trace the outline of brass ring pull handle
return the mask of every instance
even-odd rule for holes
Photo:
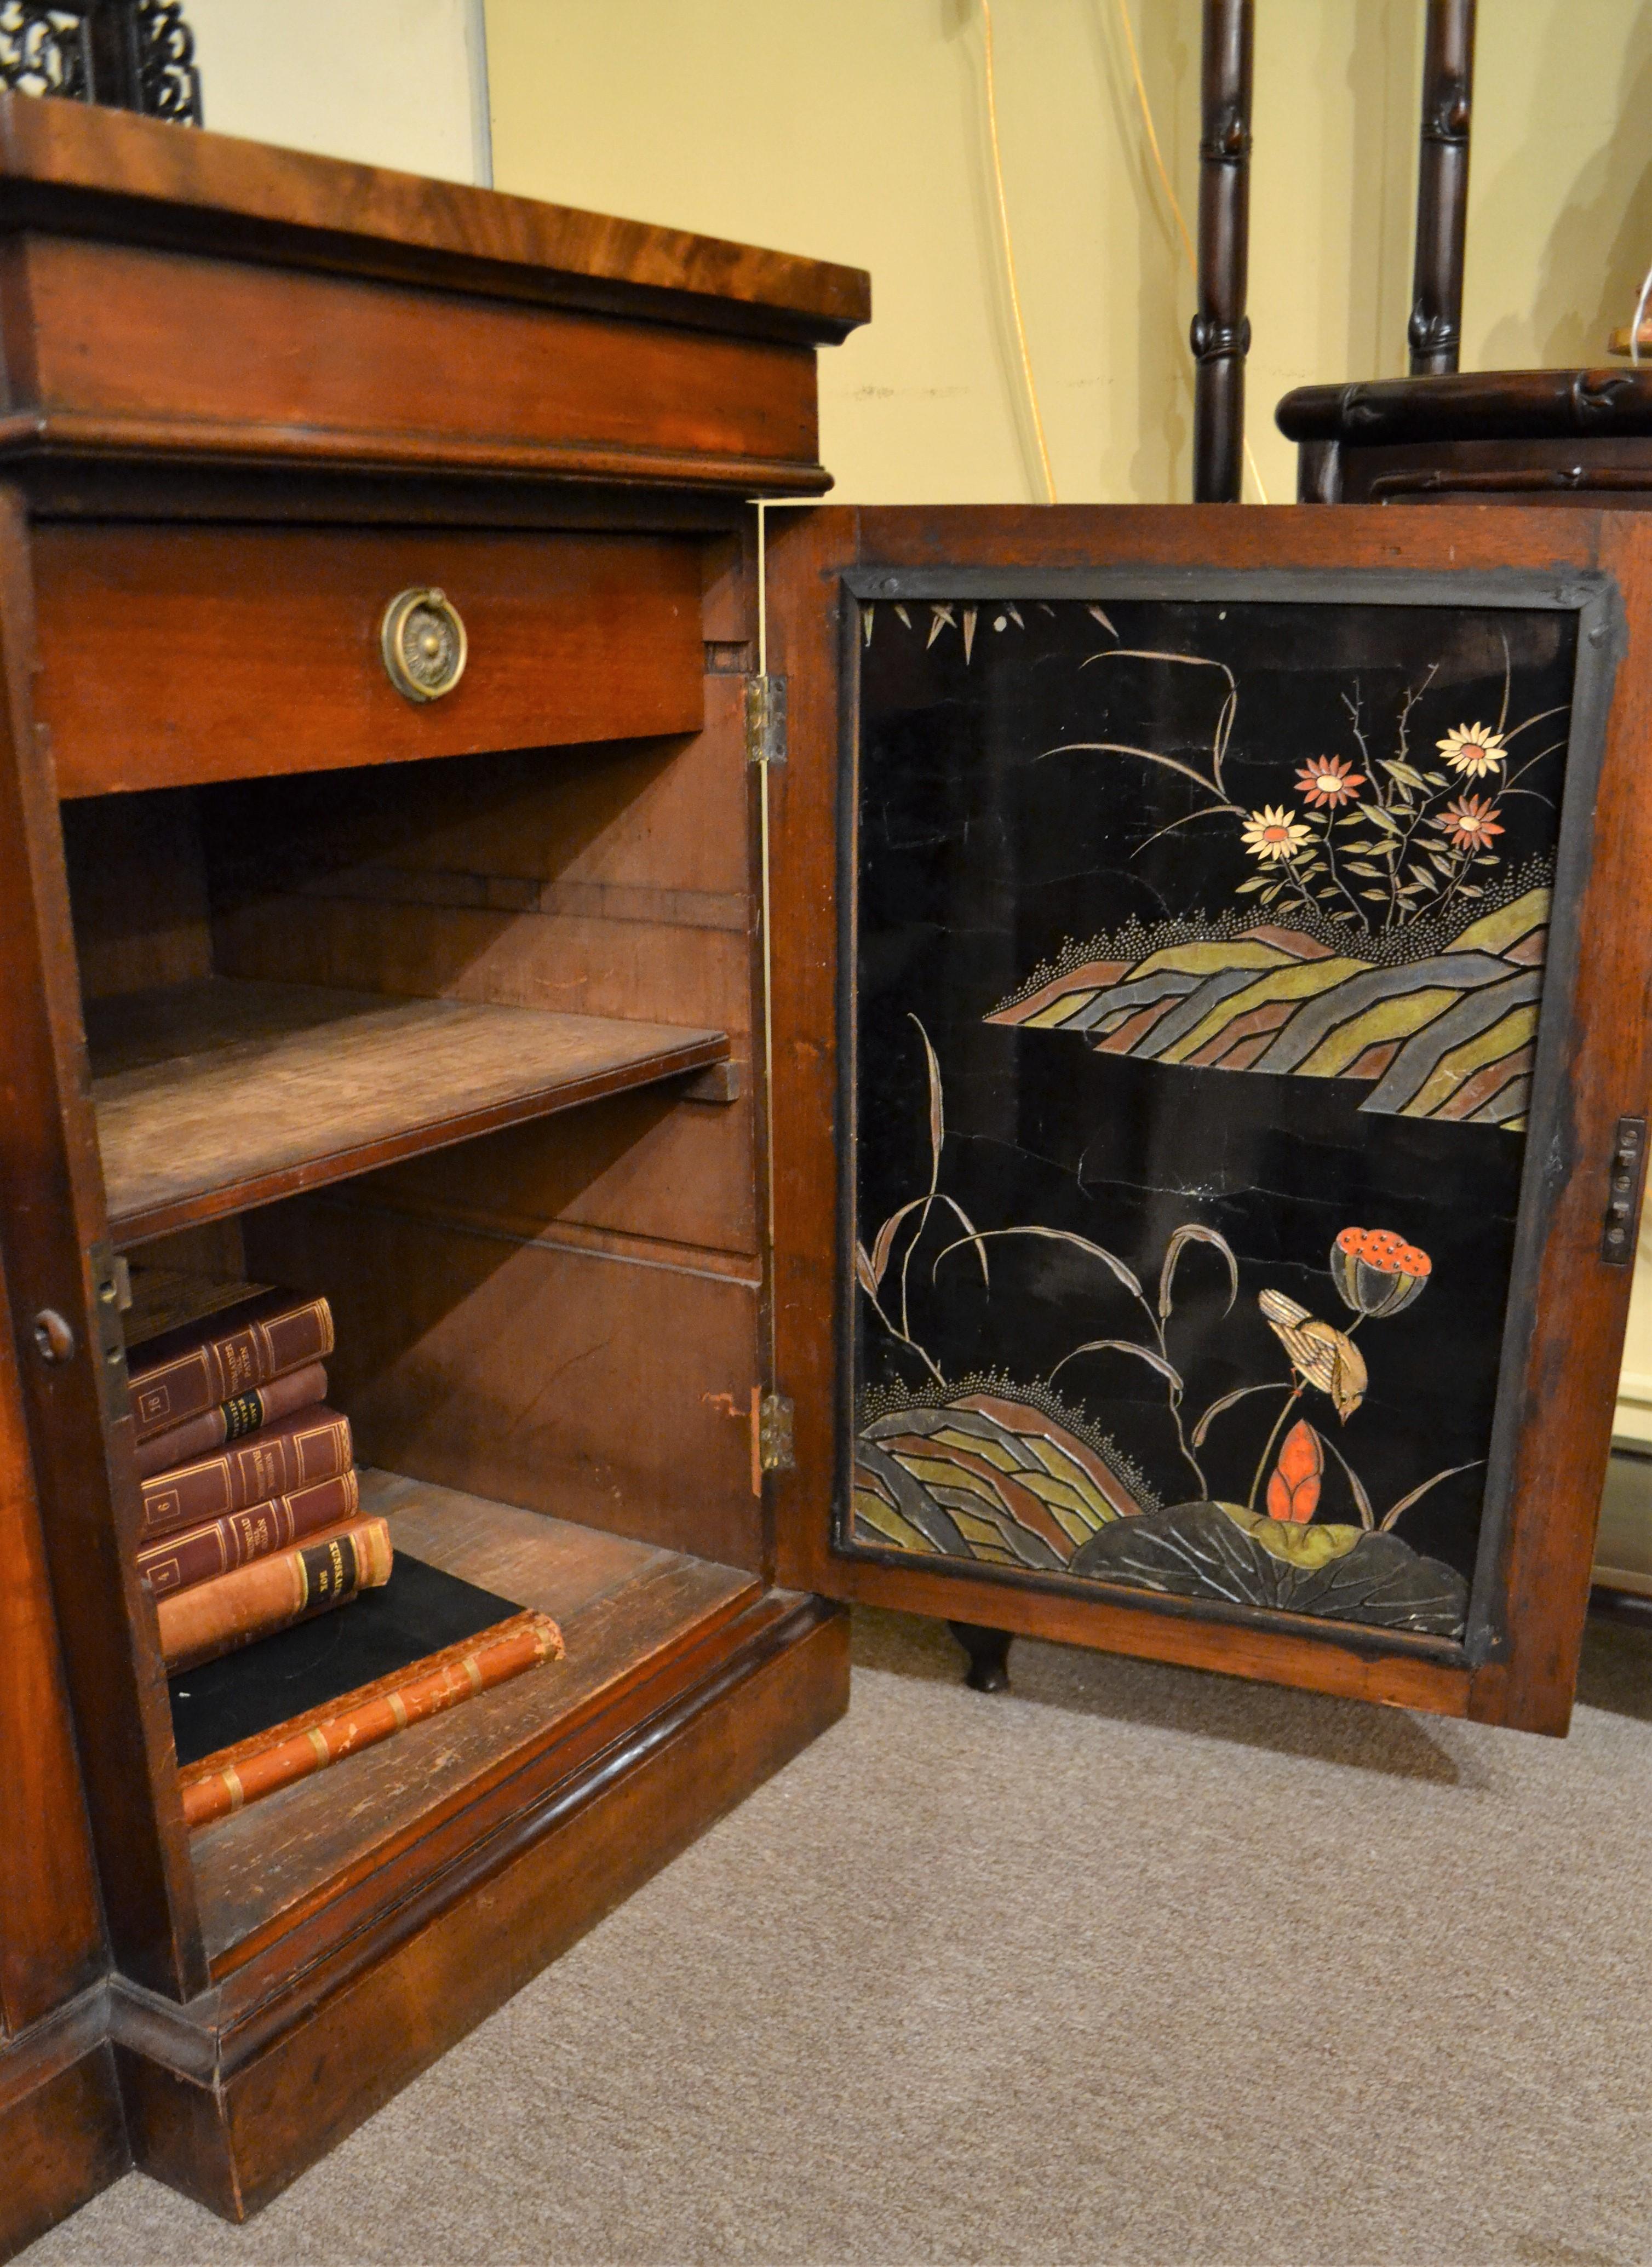
[[[397,691],[412,701],[430,702],[452,691],[463,676],[467,657],[467,636],[459,613],[439,588],[405,589],[391,600],[383,616],[380,632],[381,650],[386,671]]]

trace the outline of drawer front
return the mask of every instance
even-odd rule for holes
[[[165,453],[562,473],[771,494],[821,492],[830,483],[818,461],[815,356],[811,348],[394,284],[70,239],[26,238],[10,271],[5,394],[7,407],[44,418],[48,434],[69,445]]]
[[[538,745],[696,730],[703,719],[699,548],[689,539],[624,535],[545,535],[44,523],[34,530],[40,670],[36,711],[48,729],[62,796]],[[464,624],[467,656],[459,682],[437,699],[413,700],[393,684],[380,643],[385,609],[401,591],[439,588]]]

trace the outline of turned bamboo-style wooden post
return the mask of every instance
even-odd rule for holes
[[[1413,304],[1408,329],[1412,376],[1456,372],[1459,363],[1476,0],[1428,0],[1422,96]]]
[[[1198,258],[1198,306],[1189,337],[1196,362],[1193,500],[1238,501],[1241,490],[1244,438],[1245,360],[1251,340],[1245,311],[1248,247],[1248,203],[1254,0],[1205,0],[1202,29],[1200,160]]]

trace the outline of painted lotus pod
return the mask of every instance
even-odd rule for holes
[[[1339,1232],[1330,1252],[1330,1270],[1343,1302],[1359,1316],[1380,1318],[1394,1315],[1411,1303],[1425,1287],[1433,1266],[1428,1254],[1390,1230],[1369,1230],[1350,1226]]]

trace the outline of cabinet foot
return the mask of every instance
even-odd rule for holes
[[[985,1692],[1008,1691],[1010,1682],[1007,1663],[1012,1632],[951,1620],[948,1626],[969,1659],[964,1680],[970,1689]]]

